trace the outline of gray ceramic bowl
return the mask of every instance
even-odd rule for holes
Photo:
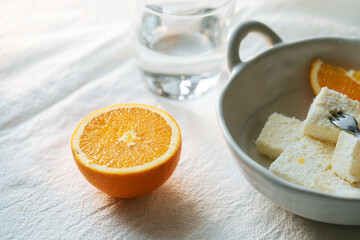
[[[269,115],[274,112],[282,113],[288,116],[294,116],[301,120],[305,119],[309,107],[314,97],[309,84],[309,72],[312,61],[316,58],[320,58],[332,64],[356,69],[360,69],[360,38],[345,38],[327,37],[307,39],[300,41],[288,43],[282,41],[280,37],[265,25],[258,22],[246,22],[235,29],[230,38],[228,53],[228,63],[231,74],[230,81],[224,89],[219,99],[218,112],[219,125],[230,148],[236,157],[237,162],[243,174],[250,184],[262,194],[277,205],[295,214],[311,219],[323,222],[348,225],[360,225],[360,198],[343,197],[324,193],[301,187],[286,181],[268,171],[270,161],[258,153],[254,143]],[[242,62],[239,57],[239,47],[241,42],[250,31],[258,33],[267,39],[271,48],[250,61]]]

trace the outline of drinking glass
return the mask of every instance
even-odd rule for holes
[[[137,63],[143,78],[151,90],[160,95],[173,99],[181,100],[199,97],[213,87],[221,76],[222,66],[225,60],[225,44],[228,31],[233,16],[235,0],[182,0],[136,0],[134,4],[132,15],[132,32],[137,58]]]

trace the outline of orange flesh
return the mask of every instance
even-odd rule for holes
[[[338,67],[336,67],[326,63],[323,63],[320,68],[318,74],[318,81],[320,86],[322,87],[326,86],[331,89],[342,93],[348,96],[349,98],[360,101],[360,71],[354,71],[350,78],[347,74],[348,70]]]
[[[124,168],[142,165],[151,161],[161,156],[168,150],[171,139],[172,132],[171,128],[167,123],[165,119],[158,114],[146,109],[138,108],[120,108],[102,114],[96,117],[86,125],[80,139],[80,150],[84,152],[90,163],[94,163],[114,168]]]

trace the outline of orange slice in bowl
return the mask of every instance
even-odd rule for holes
[[[320,91],[322,87],[328,87],[328,88],[344,94],[350,98],[354,100],[360,101],[360,71],[348,69],[346,69],[336,66],[331,65],[322,61],[323,60],[316,59],[312,64],[310,72],[310,82],[313,92],[317,95]]]
[[[180,156],[182,142],[180,128],[174,119],[166,112],[151,106],[140,104],[120,104],[101,109],[92,113],[79,123],[72,136],[71,143],[72,152],[77,166],[86,179],[94,186],[111,196],[123,198],[132,198],[144,195],[153,191],[165,182],[172,174],[178,163]]]

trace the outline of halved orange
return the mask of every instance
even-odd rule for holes
[[[316,59],[312,64],[310,72],[310,82],[313,92],[317,95],[320,91],[322,87],[328,87],[328,88],[344,94],[350,98],[354,100],[360,101],[360,71],[350,69],[346,69],[326,63],[319,59]]]
[[[169,114],[164,111],[154,107],[142,104],[120,104],[101,109],[92,113],[82,120],[75,130],[72,136],[71,143],[72,152],[77,166],[86,179],[94,186],[111,196],[123,198],[132,198],[141,196],[151,192],[164,183],[172,174],[178,163],[180,156],[182,142],[180,129],[177,123]]]

